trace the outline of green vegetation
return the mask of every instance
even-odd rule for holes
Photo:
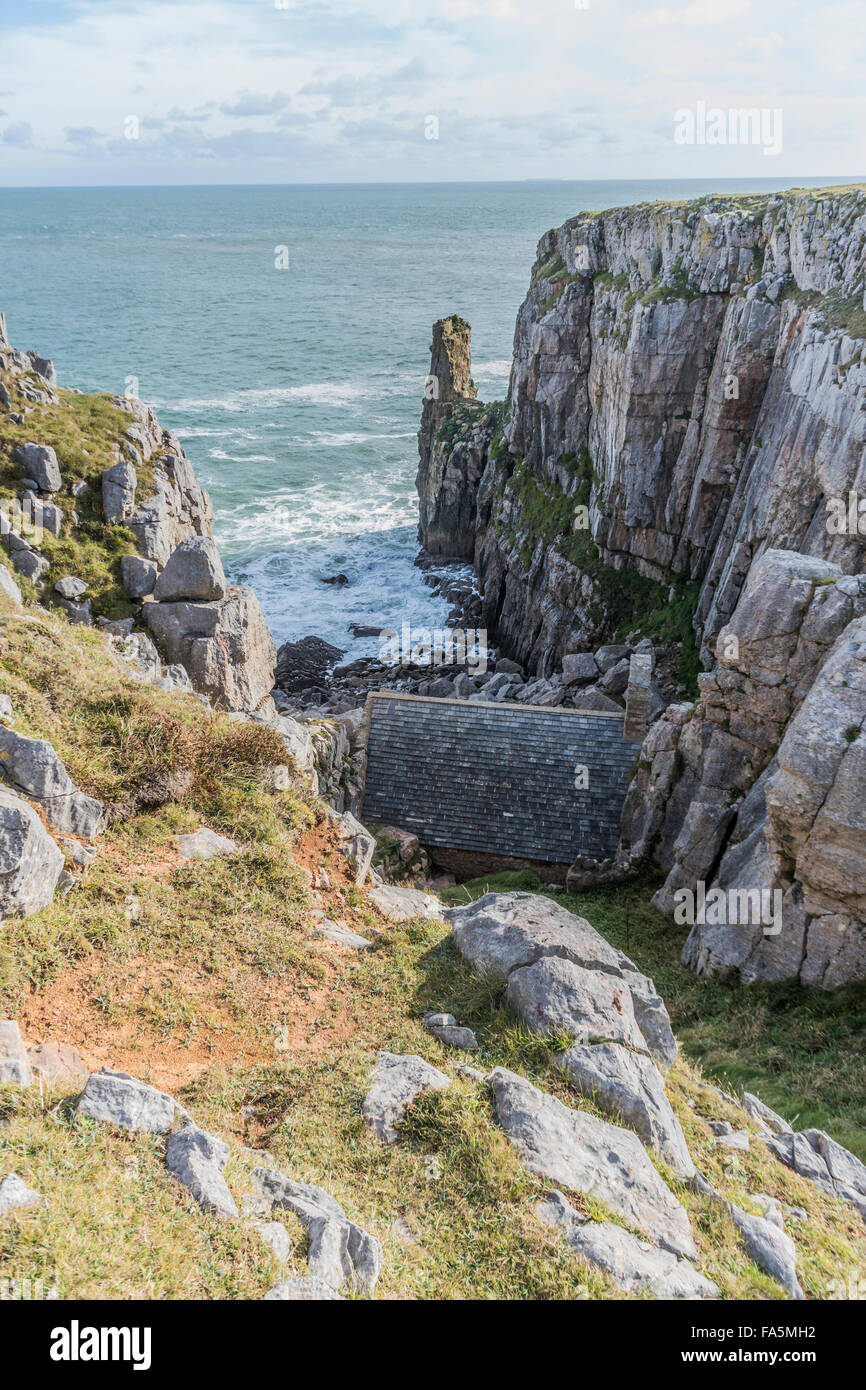
[[[384,1245],[384,1267],[376,1297],[452,1299],[589,1299],[621,1297],[607,1279],[568,1252],[533,1216],[533,1205],[551,1185],[527,1172],[494,1122],[489,1091],[455,1073],[461,1058],[432,1039],[419,1022],[424,1008],[447,1008],[477,1031],[479,1067],[508,1066],[573,1105],[576,1098],[551,1061],[566,1039],[528,1034],[505,1006],[501,981],[472,973],[456,952],[444,922],[417,922],[385,926],[374,950],[360,959],[333,952],[327,958],[327,984],[297,996],[304,1022],[287,1051],[275,1056],[262,1037],[258,1060],[228,1067],[219,1058],[176,1092],[203,1126],[234,1141],[227,1177],[236,1194],[247,1190],[256,1155],[242,1144],[266,1149],[280,1168],[298,1180],[321,1183]],[[86,1297],[258,1297],[283,1274],[242,1223],[223,1223],[201,1211],[162,1168],[160,1140],[115,1135],[73,1114],[67,1101],[44,1113],[35,1094],[8,1092],[1,1101],[9,1125],[0,1131],[0,1162],[20,1172],[46,1194],[48,1207],[0,1228],[0,1260],[31,1278],[41,1276]],[[826,1298],[839,1271],[854,1271],[863,1257],[862,1228],[856,1214],[785,1169],[756,1141],[747,1154],[718,1149],[703,1116],[743,1122],[741,1116],[704,1085],[699,1072],[682,1058],[670,1073],[669,1090],[696,1162],[726,1197],[755,1210],[748,1193],[767,1192],[809,1213],[796,1230],[803,1283],[813,1296]],[[388,1148],[373,1137],[359,1112],[377,1048],[423,1054],[454,1078],[450,1090],[423,1096],[407,1115],[399,1144]],[[732,1298],[779,1299],[782,1290],[748,1260],[725,1210],[697,1196],[658,1161],[660,1169],[690,1213],[705,1272]],[[305,1273],[306,1237],[291,1213],[280,1213],[296,1243],[289,1272]],[[593,1217],[623,1221],[594,1200],[572,1193],[574,1204]],[[180,1023],[171,1017],[162,1023],[166,1044],[176,1038]],[[312,951],[298,927],[288,929],[298,951]],[[167,943],[159,944],[155,957],[166,961]]]
[[[588,920],[654,980],[670,1012],[673,1026],[687,1059],[730,1091],[753,1090],[799,1128],[820,1127],[866,1160],[866,1062],[861,1045],[866,1019],[866,982],[829,993],[792,984],[740,986],[736,980],[726,982],[697,976],[682,965],[679,957],[688,930],[655,910],[649,900],[658,883],[651,878],[616,887],[596,888],[574,896],[546,889],[534,874],[501,874],[463,884],[442,894],[452,904],[474,900],[486,891],[540,891]]]
[[[505,488],[517,505],[520,522],[528,534],[522,545],[521,558],[527,572],[540,545],[544,550],[552,546],[595,582],[597,598],[588,610],[588,616],[619,640],[634,630],[663,642],[677,643],[681,651],[677,678],[691,694],[696,694],[700,660],[695,643],[692,619],[698,596],[698,586],[672,574],[664,581],[650,579],[630,569],[616,570],[602,559],[588,529],[574,529],[575,506],[588,504],[594,476],[589,455],[585,451],[568,462],[581,481],[577,493],[568,495],[556,484],[541,485],[524,461],[517,464]]]
[[[33,918],[6,921],[0,944],[0,1015],[20,1018],[26,1037],[49,1036],[81,1047],[92,1066],[111,1064],[175,1093],[204,1127],[231,1141],[227,1179],[236,1196],[245,1193],[262,1148],[293,1178],[323,1184],[385,1248],[378,1298],[598,1299],[622,1297],[606,1278],[570,1253],[534,1216],[533,1207],[550,1184],[527,1173],[493,1119],[489,1091],[457,1074],[464,1055],[444,1049],[421,1025],[425,1008],[448,1009],[477,1031],[480,1067],[509,1066],[572,1105],[577,1099],[551,1061],[566,1040],[527,1033],[506,1008],[501,981],[474,974],[458,956],[445,922],[384,923],[355,888],[319,804],[299,779],[288,793],[272,791],[266,771],[285,752],[267,729],[210,714],[194,701],[134,682],[108,660],[100,635],[32,611],[0,621],[0,690],[10,695],[21,731],[49,737],[83,786],[108,798],[115,813],[95,860],[70,893]],[[159,1138],[118,1134],[73,1113],[72,1096],[0,1089],[0,1172],[15,1171],[45,1195],[45,1205],[0,1224],[0,1272],[57,1285],[61,1298],[256,1298],[286,1273],[305,1273],[306,1235],[291,1214],[281,1214],[295,1242],[291,1264],[283,1270],[250,1226],[209,1216],[165,1170]],[[702,1081],[694,1057],[711,1072],[749,1081],[787,1113],[827,1123],[843,1142],[861,1112],[863,1063],[855,1052],[856,994],[816,998],[799,1013],[795,991],[736,991],[687,976],[675,960],[682,934],[647,906],[650,883],[560,900],[580,911],[657,978],[686,1046],[669,1079],[669,1091],[696,1161],[725,1196],[754,1210],[748,1194],[762,1190],[809,1211],[797,1232],[803,1282],[812,1295],[827,1298],[840,1271],[855,1270],[864,1255],[859,1218],[779,1165],[760,1144],[734,1155],[718,1148],[704,1118],[739,1118]],[[378,1048],[424,1055],[454,1078],[449,1092],[426,1095],[409,1113],[398,1146],[384,1146],[370,1133],[359,1110]],[[690,1213],[705,1271],[729,1297],[778,1299],[782,1291],[749,1261],[725,1210],[697,1196],[658,1161],[660,1169]],[[326,864],[332,883],[323,907],[375,941],[374,950],[357,957],[317,938],[301,862]],[[231,836],[241,848],[231,858],[186,862],[177,855],[176,835],[205,823]],[[488,888],[542,888],[532,874],[514,874],[452,892],[457,900]],[[612,1217],[600,1203],[572,1193],[574,1204],[591,1216]]]
[[[816,290],[801,290],[791,276],[783,286],[782,295],[804,309],[813,308],[819,312],[827,328],[844,330],[851,338],[866,338],[866,311],[863,307],[863,293],[845,297],[837,292],[823,294]],[[855,358],[846,365],[851,366],[859,358]]]
[[[94,614],[112,618],[126,617],[133,611],[121,583],[120,556],[135,552],[135,540],[128,528],[107,526],[103,518],[101,496],[101,473],[117,461],[113,449],[118,448],[133,418],[117,407],[109,395],[86,395],[60,390],[58,404],[37,406],[21,425],[14,425],[6,412],[0,413],[0,505],[8,506],[20,493],[23,471],[13,456],[18,446],[32,440],[54,448],[65,480],[79,479],[88,483],[88,490],[75,500],[64,490],[54,500],[66,517],[65,535],[58,539],[46,533],[39,547],[51,564],[45,577],[46,595],[51,595],[55,581],[72,573],[86,576]],[[140,498],[152,495],[154,485],[153,460],[137,469]],[[1,375],[19,412],[25,403],[19,389],[22,378],[9,374]],[[28,580],[21,580],[22,591],[31,602],[37,595]],[[73,509],[79,518],[73,531],[68,524]],[[23,378],[38,386],[38,378]]]

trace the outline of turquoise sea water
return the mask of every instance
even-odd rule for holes
[[[449,606],[432,595],[415,567],[417,430],[433,320],[456,310],[472,324],[474,376],[482,399],[499,399],[506,391],[516,313],[528,285],[537,240],[546,230],[582,210],[725,191],[783,188],[784,182],[739,183],[646,182],[300,186],[37,190],[0,190],[0,299],[14,344],[54,358],[62,384],[89,390],[136,390],[178,434],[215,502],[217,535],[231,579],[254,585],[278,642],[315,632],[357,656],[378,644],[351,639],[348,623],[437,625]],[[349,577],[349,587],[328,586],[323,580],[341,570]],[[288,269],[275,267],[278,248],[287,248]]]

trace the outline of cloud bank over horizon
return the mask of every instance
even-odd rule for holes
[[[818,7],[800,0],[686,0],[658,6],[638,0],[438,0],[430,7],[404,0],[118,0],[0,0],[0,186],[545,179],[776,178],[857,176],[866,142],[862,80],[866,43],[861,0],[837,0]],[[728,113],[775,112],[773,149],[760,141],[760,122],[731,121]]]

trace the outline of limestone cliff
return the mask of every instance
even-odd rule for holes
[[[474,514],[474,554],[487,624],[508,654],[546,676],[564,657],[633,631],[694,645],[697,701],[672,704],[649,732],[622,819],[621,862],[654,864],[666,876],[655,902],[670,913],[680,889],[779,894],[782,930],[767,932],[763,924],[695,923],[683,957],[696,970],[753,980],[794,978],[829,988],[866,974],[866,843],[855,788],[862,758],[863,623],[866,606],[860,497],[866,485],[866,194],[863,187],[644,206],[578,216],[542,238],[529,291],[518,315],[508,402],[422,435],[422,543],[433,520],[439,553],[450,518],[462,517],[452,553],[467,555],[466,520]]]
[[[766,548],[783,548],[834,561],[849,573],[861,567],[862,537],[828,533],[825,502],[863,488],[864,390],[866,191],[853,189],[727,198],[582,214],[542,237],[529,291],[517,317],[512,374],[503,430],[476,408],[460,427],[440,428],[431,448],[422,431],[421,542],[438,553],[469,554],[467,523],[475,512],[474,556],[485,598],[485,618],[509,654],[546,675],[565,654],[595,645],[636,614],[677,598],[688,604],[705,666],[711,665],[714,637],[731,615],[753,560]]]

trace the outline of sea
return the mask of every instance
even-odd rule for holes
[[[253,586],[278,643],[314,634],[336,644],[350,661],[377,649],[377,639],[353,637],[349,625],[442,627],[450,605],[430,589],[414,562],[417,554],[416,439],[434,321],[455,311],[472,324],[473,375],[482,401],[501,400],[507,391],[516,314],[528,285],[537,242],[545,231],[584,210],[723,192],[755,192],[840,181],[815,178],[796,180],[476,183],[0,189],[0,301],[14,345],[53,358],[61,386],[139,395],[177,434],[215,504],[215,532],[230,581]],[[326,583],[340,573],[349,584]]]

